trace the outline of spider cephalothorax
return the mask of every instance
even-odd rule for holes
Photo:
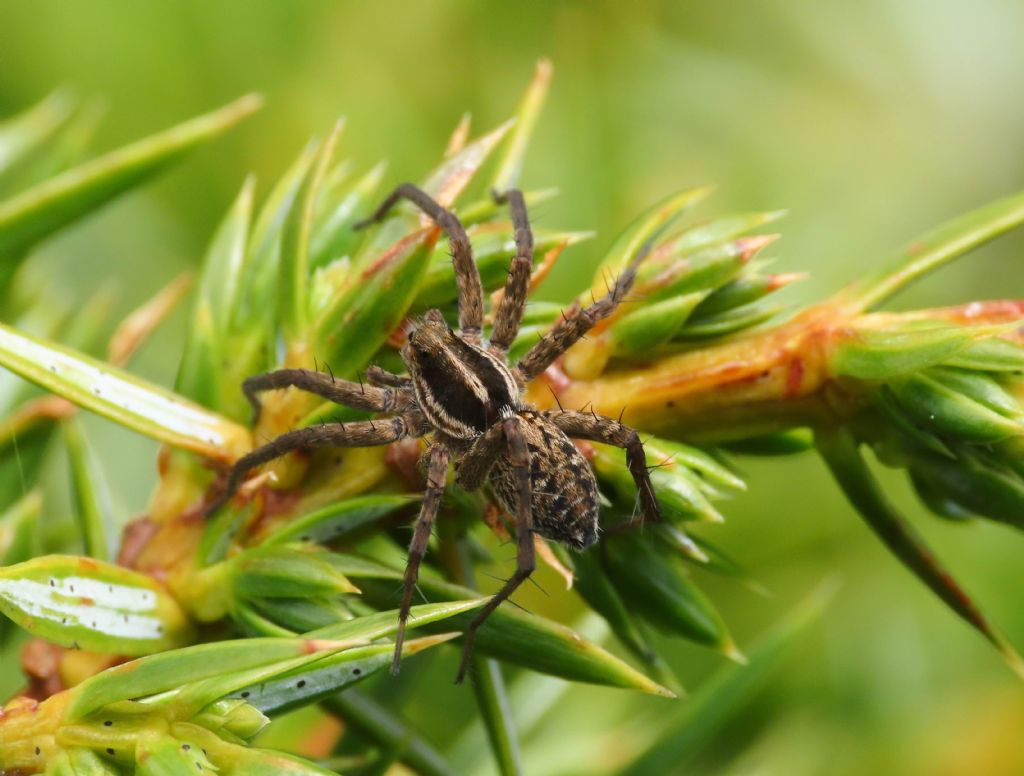
[[[523,387],[618,306],[632,285],[641,250],[603,298],[569,313],[517,362],[509,366],[506,355],[518,332],[526,300],[533,257],[533,242],[522,193],[514,189],[499,198],[509,204],[515,229],[516,251],[487,343],[483,341],[483,289],[466,232],[457,218],[412,184],[398,186],[365,224],[382,219],[396,202],[405,197],[419,207],[449,234],[459,295],[459,330],[453,331],[435,309],[411,325],[401,354],[410,376],[394,375],[374,366],[367,371],[368,386],[305,369],[278,370],[247,379],[242,388],[258,413],[260,391],[295,386],[344,405],[388,415],[386,419],[309,427],[288,432],[239,459],[229,473],[225,490],[207,510],[209,515],[234,494],[248,470],[294,450],[333,446],[352,447],[389,444],[405,437],[430,437],[425,455],[426,491],[409,549],[393,668],[398,668],[413,591],[452,462],[458,486],[474,491],[488,483],[516,522],[517,566],[515,573],[478,613],[466,630],[458,682],[465,676],[475,632],[487,618],[535,570],[534,533],[582,550],[598,541],[598,493],[593,471],[571,438],[603,442],[626,448],[628,466],[638,486],[641,507],[646,519],[658,520],[658,510],[638,433],[617,421],[591,413],[571,411],[540,412],[523,401]]]

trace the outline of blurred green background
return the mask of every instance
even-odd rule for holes
[[[266,189],[311,135],[325,133],[339,113],[349,117],[341,152],[366,164],[387,157],[391,182],[417,177],[436,160],[461,113],[469,110],[479,131],[508,116],[540,55],[552,58],[556,79],[528,160],[524,182],[530,187],[558,186],[562,194],[533,213],[537,224],[598,231],[598,238],[565,256],[543,295],[561,299],[580,286],[610,240],[640,209],[673,190],[713,182],[718,191],[701,213],[789,208],[776,249],[778,271],[810,271],[811,278],[786,293],[793,303],[819,298],[872,267],[927,227],[1024,186],[1024,5],[1017,0],[870,0],[866,2],[550,2],[546,3],[255,1],[0,0],[0,117],[25,108],[58,85],[101,98],[107,108],[95,148],[113,147],[255,90],[268,98],[264,111],[169,174],[39,248],[28,266],[55,296],[83,300],[98,284],[115,277],[125,311],[197,261],[215,224],[250,170]],[[1024,700],[1019,682],[985,643],[945,610],[883,550],[836,491],[816,458],[741,462],[751,491],[724,510],[730,522],[708,534],[745,563],[774,596],[765,598],[717,578],[701,579],[742,644],[748,644],[824,577],[835,573],[844,584],[822,622],[752,707],[731,723],[697,772],[748,774],[1024,774]],[[545,723],[525,736],[529,774],[595,773],[636,751],[647,721],[685,712],[685,699],[674,704],[596,688],[572,687]],[[885,479],[934,547],[1019,647],[1024,647],[1024,607],[1020,606],[1024,541],[995,525],[951,525],[924,516],[900,478]],[[1024,235],[1011,235],[899,297],[900,307],[930,306],[983,298],[1022,296]],[[153,480],[155,445],[97,421],[89,426],[125,518],[142,512]],[[177,315],[142,353],[135,370],[169,385],[182,341],[183,314]],[[695,647],[675,642],[665,646],[687,687],[697,688],[723,661]],[[571,620],[574,600],[546,577],[550,600],[528,593],[529,604]],[[464,731],[443,727],[426,691],[409,702],[439,739],[456,740]],[[13,689],[16,666],[4,665],[0,685]],[[471,772],[475,746],[466,740],[463,761]],[[450,719],[468,719],[468,705]]]

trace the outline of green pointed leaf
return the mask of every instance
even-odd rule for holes
[[[236,757],[231,758],[225,765],[224,776],[338,776],[335,772],[320,767],[308,760],[276,751],[255,749],[241,749]]]
[[[646,453],[650,464],[669,469],[683,467],[696,473],[701,478],[717,488],[727,491],[740,492],[747,491],[746,483],[724,463],[712,454],[699,448],[673,441],[659,438],[651,438],[644,443]]]
[[[466,228],[489,221],[507,212],[507,205],[497,202],[490,191],[481,198],[460,206],[458,213],[460,219]],[[555,198],[559,192],[557,188],[548,188],[539,190],[523,191],[524,199],[529,211],[533,212],[535,208]]]
[[[759,227],[775,221],[787,214],[785,210],[750,213],[731,215],[688,228],[677,235],[665,241],[665,250],[670,251],[672,255],[684,255],[728,241]]]
[[[401,512],[410,512],[418,509],[418,500],[403,494],[380,494],[361,496],[337,502],[295,519],[280,527],[262,541],[263,546],[277,545],[294,542],[308,542],[323,544],[346,537],[391,515]]]
[[[706,296],[735,278],[742,272],[754,255],[773,240],[772,236],[744,237],[711,246],[692,253],[678,254],[672,251],[673,243],[671,239],[659,244],[649,259],[644,261],[638,269],[637,289],[649,300],[664,300],[679,295],[701,291]]]
[[[270,686],[281,687],[281,677],[288,676],[294,671],[301,671],[334,655],[347,654],[366,642],[341,641],[311,642],[313,647],[307,654],[239,671],[228,670],[217,676],[186,684],[173,694],[167,701],[169,715],[177,719],[190,719],[212,704],[234,693],[242,693],[239,698],[251,704],[261,712],[269,709],[250,697],[252,693],[260,694]],[[301,685],[296,689],[303,690],[306,684],[300,680]]]
[[[464,146],[461,150],[447,158],[425,178],[421,187],[445,207],[451,207],[479,170],[515,124],[514,119],[504,123],[491,131]]]
[[[394,652],[393,642],[356,647],[311,661],[268,679],[248,685],[236,692],[264,714],[276,714],[320,700],[357,683],[391,665]],[[433,646],[447,642],[460,634],[442,634],[408,640],[403,647],[403,659],[407,658]]]
[[[760,456],[787,456],[801,453],[813,448],[813,436],[807,428],[798,428],[786,431],[726,443],[723,447],[729,452],[747,455]]]
[[[665,518],[673,521],[682,520],[702,520],[723,523],[724,519],[707,498],[695,474],[683,465],[667,465],[652,469],[651,478],[655,493]],[[603,488],[610,490],[613,500],[631,514],[637,498],[636,485],[626,464],[626,455],[624,450],[606,445],[594,445],[595,453],[592,462]],[[672,458],[652,455],[649,462],[653,465]],[[664,445],[666,451],[671,449],[671,445]],[[659,440],[656,445],[663,443]]]
[[[171,445],[194,451],[217,460],[231,460],[250,447],[248,430],[221,416],[192,404],[174,393],[146,382],[112,366],[60,345],[27,335],[0,323],[0,364],[43,388],[126,427]]]
[[[944,500],[946,515],[962,519],[965,515],[980,515],[1024,530],[1024,481],[1018,473],[999,466],[965,450],[958,449],[956,458],[929,456],[912,462],[911,469],[916,483],[925,483],[931,494]]]
[[[694,310],[693,319],[697,321],[713,317],[731,310],[757,302],[774,292],[797,280],[803,279],[804,275],[770,275],[755,273],[741,276],[720,287],[712,293]]]
[[[700,536],[693,535],[689,537],[706,559],[697,563],[700,567],[714,573],[743,580],[750,582],[750,573],[743,565],[717,545]],[[766,592],[756,583],[751,586],[759,592]]]
[[[764,306],[756,304],[737,308],[700,320],[690,320],[676,333],[675,341],[683,343],[688,341],[724,337],[754,327],[776,316],[784,308],[777,306]]]
[[[234,504],[228,503],[207,519],[203,531],[197,550],[197,557],[202,566],[210,566],[224,559],[232,548],[232,544],[244,526],[248,524],[257,505],[250,501],[239,509],[235,509]]]
[[[193,776],[197,773],[216,772],[201,747],[183,746],[181,741],[168,735],[152,734],[147,736],[140,737],[135,752],[136,767],[135,772],[136,776]]]
[[[889,383],[889,387],[896,399],[907,413],[916,420],[917,425],[929,428],[941,436],[947,436],[973,444],[988,444],[1021,434],[1024,429],[1021,423],[993,410],[926,374],[916,374]]]
[[[520,749],[518,738],[499,662],[491,659],[474,656],[471,670],[473,690],[479,712],[484,724],[499,773],[503,776],[516,776],[522,773]]]
[[[232,408],[231,416],[237,418],[245,401],[237,387],[242,377],[240,370],[246,369],[245,360],[239,365],[237,333],[231,323],[244,299],[242,295],[247,267],[246,254],[252,211],[254,179],[250,177],[246,181],[239,195],[216,231],[204,258],[202,275],[176,383],[176,390],[188,398],[215,409]]]
[[[997,336],[1006,330],[1006,325],[955,326],[935,324],[916,328],[893,330],[883,330],[866,328],[858,330],[836,347],[830,358],[831,373],[865,380],[887,380],[942,363],[964,351],[978,341]]]
[[[308,295],[310,272],[310,244],[312,237],[316,207],[322,184],[332,159],[343,124],[339,121],[326,141],[317,153],[297,192],[282,229],[280,271],[281,326],[286,342],[304,342],[309,327],[310,305]]]
[[[546,619],[504,606],[495,611],[477,633],[475,648],[480,654],[570,680],[637,690],[673,698],[675,693],[659,685],[600,647],[587,641],[566,627]],[[346,573],[357,581],[363,593],[362,598],[375,606],[383,607],[394,604],[396,593],[395,583],[402,578],[401,572],[392,570],[390,579],[382,578],[380,566],[375,566],[371,576],[360,577],[355,568],[346,569]],[[418,585],[429,600],[457,600],[474,594],[472,590],[422,575]],[[452,617],[442,624],[425,626],[424,630],[429,633],[465,629],[472,617],[469,613]]]
[[[70,721],[81,719],[114,702],[143,698],[181,687],[183,677],[196,681],[223,674],[227,665],[234,671],[241,671],[307,655],[319,648],[316,643],[304,638],[250,638],[196,645],[152,655],[109,669],[87,680],[73,689],[74,697],[66,709],[64,719]]]
[[[574,555],[574,588],[592,609],[603,617],[620,643],[635,657],[647,666],[654,678],[678,695],[684,694],[681,685],[655,650],[635,620],[634,615],[612,583],[598,556],[600,552],[590,551]]]
[[[1013,372],[1024,371],[1024,348],[1017,344],[1004,339],[993,338],[976,341],[944,362],[947,366],[964,369],[984,371],[1003,372]]]
[[[43,153],[45,148],[55,140],[71,119],[77,106],[77,100],[69,93],[62,89],[54,92],[32,107],[0,123],[0,190],[6,189],[12,180]]]
[[[204,115],[88,162],[37,185],[17,196],[0,203],[0,255],[10,258],[21,254],[35,243],[60,228],[101,206],[120,193],[137,185],[193,148],[217,136],[256,110],[260,104],[259,98],[250,95],[214,112]]]
[[[363,648],[369,641],[395,633],[398,627],[398,611],[381,612],[336,624],[305,634],[305,643],[315,646],[304,653],[282,660],[266,662],[241,670],[234,670],[191,683],[173,699],[174,707],[191,714],[220,698],[249,689],[240,697],[262,711],[270,711],[277,702],[289,706],[307,696],[307,690],[320,692],[327,684],[338,681],[357,680],[368,670],[390,664],[394,645],[377,645],[379,649]],[[486,598],[448,603],[419,605],[411,609],[408,624],[409,629],[435,623],[482,606]],[[356,662],[366,657],[371,662],[353,667],[354,675],[337,667],[350,659]],[[304,679],[307,670],[316,676],[316,681]],[[436,640],[419,643],[424,648],[440,642]],[[321,672],[321,663],[329,667]],[[342,685],[332,685],[331,692]]]
[[[64,440],[71,472],[72,492],[75,514],[83,540],[86,555],[99,560],[108,561],[111,555],[111,540],[113,535],[111,498],[104,475],[94,454],[88,447],[80,423],[73,418],[63,422]]]
[[[247,601],[234,601],[230,613],[232,618],[241,631],[243,635],[254,637],[284,637],[297,636],[300,631],[295,628],[290,628],[280,624],[275,620],[263,614],[257,607],[257,602]],[[321,626],[334,620],[317,621],[314,626]],[[282,599],[289,602],[299,599]],[[276,599],[263,599],[268,602]]]
[[[318,346],[315,350],[321,353],[338,375],[350,375],[367,363],[404,318],[415,297],[416,291],[428,265],[427,258],[436,237],[435,229],[423,229],[404,237],[379,256],[374,263],[353,273],[349,282],[332,303],[321,311],[314,325]]]
[[[0,186],[0,191],[3,195],[32,187],[81,162],[84,158],[106,109],[106,103],[101,98],[91,98],[83,103],[77,102],[73,113],[68,121],[46,142],[25,160],[25,164],[19,164]]]
[[[501,193],[518,186],[526,150],[547,96],[553,69],[549,60],[541,59],[537,63],[533,79],[520,101],[515,114],[516,123],[506,142],[504,151],[499,161],[490,187],[495,191]]]
[[[354,225],[371,211],[386,169],[386,164],[380,162],[354,184],[327,204],[325,213],[315,223],[311,246],[311,267],[314,271],[326,267],[336,260],[354,254],[362,238],[362,234],[353,229]]]
[[[633,610],[663,632],[680,636],[716,649],[733,658],[738,652],[720,616],[705,596],[685,574],[679,558],[658,551],[649,537],[642,536],[636,531],[631,531],[607,540],[607,550],[610,579]]]
[[[695,308],[706,296],[705,291],[675,296],[648,304],[617,319],[608,330],[608,347],[610,355],[649,357],[651,350],[669,341],[683,326]]]
[[[211,704],[192,719],[194,723],[220,735],[227,733],[244,740],[251,739],[264,729],[270,722],[269,718],[250,705],[239,699],[224,699]]]
[[[612,277],[618,274],[637,254],[645,244],[651,244],[680,216],[687,210],[703,200],[711,191],[708,187],[689,190],[669,196],[642,214],[629,225],[617,239],[602,261],[597,274],[598,282],[594,285],[603,291],[605,284],[605,276]]]
[[[450,208],[513,125],[511,120],[471,142],[456,153],[445,158],[421,183],[421,188],[429,194],[443,206]],[[409,202],[400,202],[392,209],[390,216],[382,223],[371,228],[370,233],[362,244],[356,264],[356,271],[363,273],[375,262],[377,257],[392,250],[395,243],[401,241],[414,231],[423,228],[427,221],[420,211]]]
[[[1024,194],[1017,194],[989,204],[945,223],[913,241],[891,261],[891,267],[867,279],[854,284],[844,295],[857,311],[876,308],[912,282],[983,244],[1020,225],[1024,220]]]
[[[992,626],[950,574],[939,562],[917,534],[885,497],[862,457],[855,441],[847,430],[819,430],[816,437],[817,447],[825,462],[848,498],[869,526],[901,563],[916,576],[954,612],[979,632],[995,646],[1018,674],[1024,677],[1024,663],[1002,635]]]
[[[253,613],[260,618],[259,624],[263,630],[256,628],[254,632],[260,635],[295,635],[318,629],[353,618],[352,613],[336,598],[275,598],[262,599],[252,603]],[[249,628],[257,623],[246,618],[243,623]]]
[[[682,558],[703,566],[710,560],[697,543],[690,535],[677,526],[666,522],[662,522],[652,526],[651,530],[660,542]]]
[[[347,640],[364,639],[369,640],[389,636],[398,630],[398,610],[377,612],[344,622],[338,623],[307,633],[308,638],[331,640]],[[447,599],[440,603],[416,605],[411,608],[407,624],[409,630],[438,623],[460,615],[464,615],[484,605],[489,600],[471,594],[458,599]]]
[[[54,555],[42,557],[0,569],[0,611],[33,634],[63,646],[123,655],[141,655],[176,647],[191,638],[191,629],[180,607],[162,587],[149,577],[134,571],[86,558]]]
[[[58,752],[47,765],[46,776],[119,776],[120,772],[109,761],[105,761],[89,748],[71,748]]]
[[[729,724],[752,698],[759,692],[776,673],[781,663],[820,615],[834,593],[834,585],[823,585],[755,643],[746,665],[723,668],[689,700],[682,715],[674,717],[651,745],[645,747],[641,755],[618,772],[619,776],[661,776],[668,773],[684,772],[698,756],[709,748],[713,738],[721,732],[729,730]]]
[[[248,333],[241,344],[245,347],[237,358],[240,371],[243,364],[254,364],[245,376],[270,369],[276,364],[277,325],[279,314],[279,271],[283,225],[292,208],[300,186],[314,160],[316,148],[311,143],[302,152],[276,184],[262,206],[251,230],[247,251],[248,259],[246,270],[242,277],[243,288],[239,295],[239,302],[233,310],[232,328],[239,334]]]
[[[908,413],[896,398],[891,389],[888,385],[883,385],[878,390],[870,391],[868,397],[872,405],[884,418],[892,423],[891,431],[904,435],[903,446],[908,440],[924,449],[942,456],[953,457],[952,453],[944,442],[925,426],[918,424],[913,416]]]
[[[511,223],[503,221],[486,223],[467,229],[476,263],[480,272],[483,286],[487,291],[503,287],[510,263],[515,251]],[[454,304],[457,294],[454,270],[448,246],[446,242],[435,247],[432,253],[427,271],[418,289],[411,312],[422,312],[428,309]],[[563,243],[570,246],[591,238],[591,233],[536,229],[534,233],[535,253],[539,255]],[[527,309],[532,312],[533,303]]]
[[[229,578],[234,597],[241,599],[331,596],[346,593],[357,593],[358,589],[340,572],[320,557],[327,553],[286,547],[260,546],[245,551],[229,560]]]
[[[993,378],[985,374],[967,370],[944,367],[937,367],[929,370],[928,375],[949,389],[960,393],[974,401],[1008,418],[1019,419],[1023,414],[1018,400]]]
[[[38,532],[42,503],[42,498],[38,490],[32,490],[5,510],[0,515],[0,567],[11,566],[26,560],[33,556]]]
[[[192,723],[178,722],[170,725],[170,733],[180,741],[207,753],[216,768],[209,770],[226,776],[339,776],[333,772],[322,768],[302,758],[271,750],[243,746],[225,741],[207,730]]]
[[[396,716],[392,710],[365,694],[353,689],[335,694],[324,702],[327,709],[344,721],[345,725],[364,738],[372,742],[384,751],[397,753],[400,761],[422,776],[457,776],[458,770],[408,723]]]

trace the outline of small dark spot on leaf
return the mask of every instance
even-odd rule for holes
[[[106,750],[107,754],[112,755],[116,754],[115,753],[115,750],[112,748],[107,748]]]
[[[187,744],[182,744],[182,747],[181,747],[183,751],[188,751],[192,748],[191,747],[190,745],[186,743]]]
[[[111,727],[113,724],[113,722],[109,720],[108,720],[103,723],[105,727]]]
[[[244,699],[250,697],[250,691],[245,691],[241,693],[241,697]]]
[[[49,581],[50,588],[51,587],[55,587],[55,581],[52,577]]]
[[[304,680],[300,680],[297,685],[298,688],[304,688],[306,685],[306,681]]]
[[[37,746],[36,748],[35,746],[35,755],[38,756],[41,754],[41,748]]]
[[[360,676],[362,672],[360,668],[353,668],[352,672],[353,676]]]

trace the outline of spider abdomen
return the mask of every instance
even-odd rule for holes
[[[597,541],[599,501],[596,481],[590,464],[570,438],[542,416],[531,412],[519,413],[523,421],[520,425],[530,454],[531,482],[531,507],[534,530],[541,536],[564,543],[581,551]],[[515,514],[516,486],[515,471],[506,452],[497,458],[490,475],[490,481],[503,505],[510,514]]]

